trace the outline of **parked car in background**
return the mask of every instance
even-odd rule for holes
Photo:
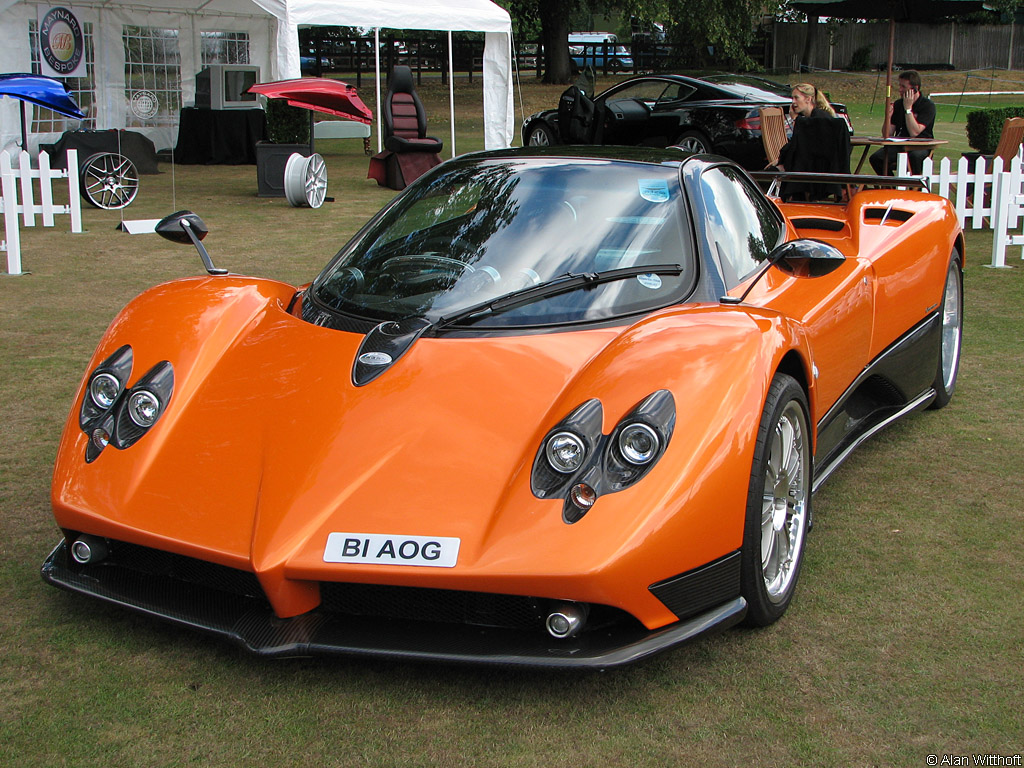
[[[584,94],[564,95],[558,108],[534,114],[524,122],[522,136],[524,145],[543,146],[554,144],[606,144],[664,146],[677,145],[694,152],[721,154],[748,169],[762,169],[767,162],[761,139],[759,109],[764,106],[789,107],[791,100],[788,86],[746,75],[721,74],[700,78],[677,75],[646,75],[633,77],[608,89],[595,97]],[[836,113],[852,127],[844,105],[833,103]]]
[[[570,55],[578,68],[588,66],[600,70],[606,70],[612,73],[633,71],[633,63],[629,49],[619,44],[617,38],[614,34],[603,32],[590,32],[586,33],[570,33],[568,37]]]

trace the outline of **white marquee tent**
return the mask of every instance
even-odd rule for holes
[[[22,0],[0,0],[0,34],[5,43],[0,49],[0,72],[31,72],[30,26],[36,21],[38,9],[59,5],[70,8],[91,31],[95,88],[91,113],[97,129],[129,127],[149,136],[159,148],[174,145],[178,117],[171,109],[153,118],[142,119],[128,110],[133,91],[126,85],[125,37],[139,34],[150,47],[171,43],[178,48],[169,55],[179,69],[180,95],[166,94],[166,102],[177,98],[183,106],[194,100],[194,76],[202,67],[202,40],[211,33],[247,42],[249,63],[260,65],[264,81],[300,77],[297,28],[308,25],[347,26],[375,29],[402,29],[485,32],[483,76],[485,146],[490,149],[510,146],[514,134],[511,68],[511,25],[508,13],[488,0],[262,0],[84,0],[68,3],[35,3]],[[0,98],[0,149],[20,141],[20,120],[17,102]],[[30,145],[56,140],[62,130],[78,128],[74,120],[54,127],[52,132],[32,134]],[[153,30],[159,32],[152,38],[145,38]]]

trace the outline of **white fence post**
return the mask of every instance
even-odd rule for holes
[[[72,233],[82,233],[81,202],[77,151],[70,149],[67,153],[67,170],[55,170],[51,168],[48,154],[40,153],[39,169],[33,169],[30,155],[24,151],[19,154],[18,167],[14,167],[8,152],[0,152],[0,210],[3,214],[5,226],[5,240],[0,246],[0,250],[7,252],[7,272],[11,275],[23,275],[20,247],[19,213],[24,227],[36,226],[36,215],[42,216],[42,226],[54,226],[54,214],[70,214]],[[68,178],[68,205],[54,205],[51,181]],[[39,204],[35,202],[33,179],[39,179]]]
[[[7,272],[11,275],[22,275],[20,247],[20,235],[18,222],[17,193],[16,177],[12,168],[9,154],[4,150],[0,155],[0,191],[2,191],[2,201],[0,201],[0,209],[4,216],[6,239],[3,244],[3,249],[7,254]]]

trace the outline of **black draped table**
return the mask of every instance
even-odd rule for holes
[[[53,144],[44,144],[39,147],[51,156],[51,167],[64,169],[66,159],[66,150],[74,149],[78,151],[79,164],[83,163],[89,156],[98,153],[114,153],[123,155],[133,162],[139,174],[157,174],[158,170],[155,145],[144,134],[127,130],[81,130],[64,132],[59,140]]]
[[[175,162],[183,164],[256,164],[255,143],[267,139],[265,111],[261,109],[244,109],[216,110],[186,107],[180,113],[177,145],[174,150]]]

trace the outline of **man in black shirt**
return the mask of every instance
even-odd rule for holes
[[[913,70],[906,70],[899,75],[898,84],[900,99],[888,105],[886,116],[886,120],[891,126],[890,136],[909,138],[933,138],[933,128],[936,116],[935,104],[921,94],[921,79],[919,73]],[[911,172],[915,174],[921,174],[923,160],[931,154],[930,148],[902,149],[895,147],[885,147],[874,152],[869,159],[876,174],[887,175],[895,171],[895,153],[908,152]]]

